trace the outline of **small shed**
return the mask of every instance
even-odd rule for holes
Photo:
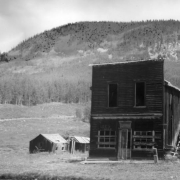
[[[89,147],[90,139],[89,137],[83,137],[75,136],[71,136],[69,139],[69,149],[70,153],[72,153],[73,155],[74,151],[79,151],[85,153],[87,151],[89,151]]]
[[[65,151],[67,146],[67,142],[63,137],[58,134],[39,134],[36,138],[32,139],[29,144],[29,151],[30,153],[43,152],[55,152],[57,150],[61,151]]]

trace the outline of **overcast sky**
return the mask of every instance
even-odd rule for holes
[[[19,43],[23,40],[28,38],[38,33],[69,23],[77,22],[82,21],[116,21],[120,22],[125,21],[138,21],[150,19],[162,19],[167,20],[169,19],[180,20],[180,0],[0,0],[0,52],[8,51]]]

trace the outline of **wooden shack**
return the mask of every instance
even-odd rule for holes
[[[39,134],[39,135],[30,141],[29,146],[29,151],[30,153],[45,152],[53,152],[53,153],[58,150],[59,151],[64,151],[66,150],[67,142],[63,137],[58,134]]]
[[[119,160],[120,159],[152,158],[153,154],[153,148],[157,148],[159,157],[163,157],[165,151],[173,147],[176,147],[178,135],[180,130],[180,90],[164,79],[164,59],[159,59],[157,60],[148,60],[98,64],[92,65],[92,90],[90,134],[90,148],[89,157],[107,157]]]
[[[90,138],[88,137],[72,136],[70,136],[69,139],[69,150],[71,154],[72,152],[72,154],[76,151],[82,152],[85,153],[85,152],[90,150],[89,149]]]

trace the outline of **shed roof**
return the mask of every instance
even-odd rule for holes
[[[86,144],[90,143],[90,138],[86,137],[73,136],[70,138],[72,138],[77,142],[79,143]]]
[[[58,144],[59,143],[67,143],[67,142],[63,137],[58,134],[40,134],[43,136],[47,139],[54,143]]]
[[[172,83],[166,80],[164,81],[165,83],[165,85],[170,87],[180,92],[180,89],[177,87],[171,84]]]

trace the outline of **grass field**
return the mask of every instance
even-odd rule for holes
[[[37,117],[38,118],[42,118],[57,117],[63,115],[70,116],[74,116],[75,114],[75,110],[78,108],[83,108],[84,104],[69,104],[57,103],[53,102],[55,103],[40,104],[42,105],[33,106],[27,107],[29,106],[22,106],[6,104],[0,105],[0,119],[19,118],[33,118]]]
[[[150,180],[155,179],[159,180],[180,179],[180,163],[176,161],[177,162],[168,161],[170,162],[162,161],[158,164],[153,164],[152,161],[141,163],[134,163],[106,164],[89,164],[83,165],[76,161],[71,161],[77,158],[89,156],[86,154],[75,153],[73,156],[66,152],[62,153],[51,154],[47,153],[29,154],[28,149],[30,140],[41,133],[58,133],[64,135],[70,134],[72,135],[89,136],[89,124],[81,121],[75,118],[75,108],[84,108],[84,105],[66,104],[65,105],[58,103],[52,103],[50,104],[39,105],[34,107],[27,107],[8,105],[0,105],[0,115],[1,119],[14,118],[23,118],[23,116],[27,118],[31,117],[34,119],[25,119],[4,121],[0,121],[0,179],[24,179],[28,179],[27,176],[31,179],[48,179],[48,177],[56,179],[74,179],[74,180],[82,178],[83,179],[109,179],[114,180],[118,179],[139,180]],[[63,115],[72,117],[59,117]]]

